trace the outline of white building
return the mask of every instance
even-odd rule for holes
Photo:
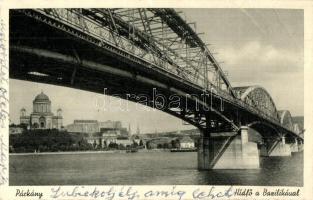
[[[188,137],[185,137],[181,139],[180,142],[180,148],[187,148],[185,149],[191,148],[195,148],[195,144],[193,140],[192,139]]]
[[[129,139],[117,139],[115,143],[119,145],[123,145],[125,147],[129,146],[133,144],[133,141]]]

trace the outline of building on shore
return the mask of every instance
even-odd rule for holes
[[[146,138],[141,138],[142,142],[146,147],[148,149],[154,149],[158,148],[169,149],[193,149],[196,147],[194,139],[184,136],[182,137],[164,137]]]
[[[119,130],[123,129],[121,121],[115,121],[107,120],[109,121],[99,122],[98,121],[98,126],[100,131],[111,130]]]
[[[90,133],[88,134],[99,132],[98,129],[99,131],[98,125],[98,121],[96,120],[74,120],[73,124],[68,125],[67,124],[66,129],[68,132],[81,133]]]
[[[86,141],[94,147],[97,148],[103,148],[110,147],[110,144],[113,144],[120,147],[127,147],[132,145],[136,142],[135,141],[127,137],[118,137],[115,133],[111,132],[113,133],[105,133],[107,134],[100,133],[96,133],[90,134],[87,138],[86,136]]]
[[[120,146],[127,147],[132,145],[133,143],[134,145],[134,142],[128,138],[117,138],[116,142],[115,143]]]
[[[66,130],[69,132],[84,133],[92,134],[93,133],[97,133],[110,134],[114,133],[118,136],[123,136],[128,137],[129,132],[128,134],[127,128],[123,128],[121,122],[119,121],[115,121],[107,120],[109,121],[100,122],[96,120],[74,120],[73,123],[66,126]]]
[[[150,140],[145,141],[146,148],[148,149],[165,148],[172,148],[171,144],[173,139],[174,141],[175,139],[176,138],[164,137],[159,137],[155,138],[151,138]]]
[[[189,137],[184,137],[181,139],[179,139],[180,148],[185,149],[190,149],[195,148],[195,144],[194,140]]]
[[[63,128],[63,122],[62,111],[60,108],[57,110],[57,114],[56,116],[52,113],[51,108],[51,102],[48,96],[42,92],[41,93],[37,95],[33,101],[33,112],[29,115],[26,114],[26,109],[24,108],[23,107],[20,111],[20,124],[24,125],[31,129],[59,129],[59,130]]]
[[[97,148],[97,147],[104,148],[109,146],[110,143],[115,144],[124,143],[121,145],[128,143],[123,140],[129,140],[129,133],[127,129],[127,128],[122,127],[122,123],[119,121],[111,121],[111,120],[100,122],[102,121],[92,120],[74,120],[73,124],[70,124],[66,126],[66,130],[69,132],[76,133],[87,133],[88,136],[86,138],[87,142]]]

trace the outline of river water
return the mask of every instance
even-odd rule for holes
[[[297,153],[290,157],[261,157],[261,168],[257,170],[223,170],[197,171],[197,152],[178,153],[164,152],[139,152],[137,153],[98,153],[72,154],[14,155],[10,155],[10,168],[9,185],[153,185],[157,184],[176,185],[236,185],[289,186],[303,186],[303,153]]]

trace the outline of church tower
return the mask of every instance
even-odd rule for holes
[[[26,109],[24,108],[23,107],[20,111],[20,124],[25,124],[23,125],[29,126],[30,124],[30,117],[26,115]]]
[[[140,133],[139,123],[138,125],[137,123],[137,129],[136,134],[139,135]]]
[[[60,129],[63,127],[63,123],[62,110],[63,109],[59,108],[57,110],[57,115],[53,117],[53,128]]]
[[[62,117],[62,109],[60,107],[57,111],[57,115],[58,117]]]
[[[128,135],[131,136],[132,135],[131,132],[131,126],[129,122],[128,131]]]
[[[20,111],[20,115],[21,117],[25,117],[26,115],[26,109],[24,108],[23,107]]]

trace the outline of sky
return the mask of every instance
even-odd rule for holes
[[[206,33],[198,36],[207,44],[211,44],[207,47],[214,53],[215,58],[219,61],[222,68],[228,75],[228,79],[233,87],[252,85],[259,85],[265,88],[270,94],[279,110],[283,109],[290,110],[293,116],[302,116],[304,111],[304,98],[303,47],[304,39],[303,10],[273,9],[178,9],[184,12],[180,15],[189,22],[196,22],[196,31]],[[148,109],[134,103],[94,93],[69,88],[10,79],[10,119],[12,123],[19,123],[19,114],[22,107],[26,108],[28,115],[32,109],[32,100],[42,91],[47,94],[52,102],[52,110],[55,114],[58,107],[63,109],[64,125],[72,123],[74,119],[96,119],[100,121],[111,120],[121,120],[124,127],[130,126],[133,133],[139,125],[140,133],[168,131],[194,128],[190,125],[186,125],[181,120],[160,111]],[[128,104],[128,111],[123,111],[96,106],[97,102],[110,101],[111,105]]]

